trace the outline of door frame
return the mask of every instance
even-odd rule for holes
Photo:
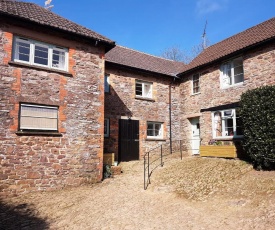
[[[189,119],[191,126],[191,139],[190,137],[191,143],[190,142],[191,147],[191,153],[192,155],[196,155],[200,154],[200,149],[199,151],[200,143],[200,117],[191,117],[193,118],[189,118]],[[195,132],[198,132],[198,135],[195,135],[194,137]]]

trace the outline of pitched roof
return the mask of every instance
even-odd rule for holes
[[[154,56],[141,52],[124,47],[120,46],[116,46],[108,52],[106,54],[106,59],[107,63],[112,63],[137,69],[166,75],[171,76],[175,76],[175,74],[179,72],[179,71],[185,64],[181,62],[178,62],[158,57]]]
[[[217,60],[227,57],[229,55],[234,54],[248,48],[261,43],[275,38],[275,19],[274,17],[262,23],[257,25],[237,34],[222,41],[211,46],[206,49],[199,55],[189,64],[182,68],[179,75],[184,74],[184,72],[197,68],[210,63]]]
[[[109,44],[114,45],[113,41],[99,34],[84,27],[66,19],[40,6],[33,3],[5,0],[0,0],[0,15],[7,15],[18,18],[23,19],[27,21],[45,26],[50,26],[50,27],[68,32],[101,42]]]

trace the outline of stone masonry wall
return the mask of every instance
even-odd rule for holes
[[[105,98],[105,117],[110,119],[110,136],[105,138],[104,147],[104,152],[109,153],[115,153],[116,159],[117,161],[118,157],[119,127],[119,119],[126,119],[129,117],[134,120],[139,120],[140,159],[145,152],[152,148],[169,141],[169,124],[170,126],[169,117],[169,86],[173,79],[168,77],[154,76],[126,70],[121,70],[117,68],[107,67],[106,69],[106,73],[110,74],[109,80],[110,86],[110,93],[106,93]],[[153,82],[153,100],[136,99],[135,94],[135,83],[136,79],[151,82]],[[164,126],[164,135],[162,140],[147,140],[147,121],[163,122]],[[178,87],[173,82],[172,93],[172,105],[173,109],[172,118],[172,130],[176,133],[174,130],[180,126],[177,122],[178,115],[177,112],[179,110],[177,102],[177,97],[175,97]]]
[[[252,89],[266,85],[275,85],[275,42],[256,49],[243,53],[244,80],[243,84],[235,86],[225,89],[221,89],[220,84],[220,66],[221,62],[198,71],[203,74],[200,78],[200,94],[192,95],[192,73],[185,77],[180,87],[181,109],[181,116],[182,136],[186,143],[190,145],[191,127],[190,119],[194,117],[200,117],[200,129],[201,145],[207,145],[210,139],[213,139],[212,128],[211,112],[206,112],[200,113],[200,110],[231,103],[238,102],[242,93],[250,89]]]
[[[5,22],[1,22],[0,35],[0,153],[0,196],[10,196],[32,191],[60,189],[66,186],[76,186],[82,183],[95,182],[102,179],[103,136],[104,104],[104,47],[95,47],[82,41],[67,40],[50,32],[44,33],[42,28],[35,28],[29,30],[19,26],[11,26]],[[35,68],[18,64],[12,64],[12,40],[14,35],[29,37],[36,40],[58,45],[69,48],[69,75],[48,69]],[[18,135],[18,115],[20,102],[59,106],[59,130],[60,136],[50,135]]]

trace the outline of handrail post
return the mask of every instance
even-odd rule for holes
[[[163,153],[162,144],[161,147],[161,167],[163,167]]]
[[[180,149],[181,159],[182,161],[182,140],[180,140]]]
[[[146,190],[146,152],[143,158],[144,158],[144,190]]]
[[[151,184],[150,179],[150,168],[149,170],[150,165],[149,152],[148,153],[148,180],[149,184]]]

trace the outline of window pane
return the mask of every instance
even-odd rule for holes
[[[144,95],[143,96],[147,97],[151,97],[151,85],[149,84],[145,84],[144,82]]]
[[[242,125],[241,122],[242,124],[241,119],[239,116],[239,109],[236,109],[236,135],[243,135]]]
[[[104,119],[104,136],[109,136],[109,119]]]
[[[225,111],[224,112],[224,116],[228,117],[229,115],[229,117],[233,116],[233,111],[231,110],[227,110]]]
[[[227,136],[232,136],[234,135],[233,124],[233,119],[231,118],[227,119],[225,119],[224,122],[225,122],[225,126],[224,135]]]
[[[161,137],[162,135],[162,124],[160,123],[149,122],[151,123],[147,123],[147,136],[156,137]]]
[[[142,96],[142,83],[138,82],[136,84],[136,95],[141,96]]]
[[[160,136],[161,132],[161,124],[155,124],[155,136]]]
[[[52,67],[54,67],[60,69],[64,69],[65,67],[65,51],[62,51],[53,49],[52,63]]]
[[[215,112],[214,115],[214,136],[218,137],[221,136],[222,136],[222,117],[221,112],[217,111],[219,112]]]
[[[104,92],[110,92],[109,77],[109,75],[105,75],[104,80]]]
[[[17,42],[16,45],[16,58],[22,61],[24,61],[29,62],[30,60],[30,44],[22,42]]]
[[[195,74],[194,76],[193,74],[193,93],[198,93],[200,91],[199,84],[199,74]]]
[[[153,130],[153,123],[148,123],[147,125],[147,129]]]
[[[154,131],[153,130],[149,130],[148,128],[147,132],[147,136],[154,136]]]
[[[43,47],[38,45],[35,45],[34,58],[34,63],[42,65],[46,65],[47,67],[48,63],[48,48]]]
[[[240,58],[236,59],[233,60],[233,64],[234,68],[239,67],[241,66],[242,68],[243,64],[243,60]]]

